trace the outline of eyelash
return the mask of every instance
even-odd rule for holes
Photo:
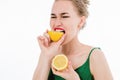
[[[69,18],[69,16],[62,16],[62,18]]]
[[[62,18],[69,18],[69,16],[62,16]],[[53,18],[58,18],[56,17],[50,17]]]
[[[57,18],[55,17],[50,17],[53,18]]]

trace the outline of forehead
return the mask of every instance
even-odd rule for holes
[[[57,13],[55,14],[59,13],[66,12],[70,13],[75,11],[75,8],[70,0],[57,0],[59,1],[55,1],[52,8],[52,13]]]

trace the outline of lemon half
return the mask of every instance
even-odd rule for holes
[[[64,54],[60,54],[58,55],[57,55],[53,58],[52,63],[52,65],[56,70],[61,71],[66,69],[68,65],[68,59]]]
[[[55,31],[48,31],[48,35],[49,33],[50,39],[55,42],[56,42],[62,37],[64,33],[63,32]]]

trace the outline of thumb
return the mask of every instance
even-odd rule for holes
[[[68,63],[68,69],[70,70],[74,70],[72,66],[72,64],[70,60]]]
[[[66,34],[64,34],[58,42],[56,42],[57,45],[61,45],[64,40],[66,36]]]

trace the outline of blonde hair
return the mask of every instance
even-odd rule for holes
[[[89,14],[88,12],[88,8],[87,10],[89,4],[89,0],[69,0],[67,1],[71,1],[77,10],[78,14],[81,16],[85,16],[87,18]],[[60,0],[56,0],[54,1],[58,1]]]
[[[87,0],[71,0],[73,4],[76,8],[78,10],[78,14],[81,16],[89,17],[88,16],[89,14],[87,9],[89,4],[89,1]]]

